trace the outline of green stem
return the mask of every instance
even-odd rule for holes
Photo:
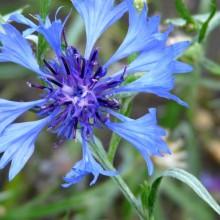
[[[188,120],[190,123],[191,127],[191,131],[188,136],[189,137],[187,146],[190,153],[189,161],[192,172],[197,176],[199,176],[200,170],[200,161],[197,145],[198,145],[196,136],[195,131],[195,123],[196,114],[198,111],[198,91],[199,83],[201,76],[201,69],[198,62],[194,66],[194,72],[193,77],[194,77],[190,86],[190,96],[189,103],[190,107],[188,111]]]
[[[113,177],[113,181],[117,184],[121,191],[123,193],[127,200],[135,210],[140,218],[142,220],[147,220],[147,218],[143,212],[143,211],[137,200],[129,188],[120,175],[118,175]]]
[[[118,135],[114,133],[113,132],[110,142],[108,154],[108,158],[111,163],[113,163],[116,151],[118,147],[119,143],[121,139],[122,138]]]
[[[108,154],[108,158],[111,163],[112,165],[113,163],[116,151],[119,145],[121,138],[120,136],[114,133],[112,133],[112,134],[109,147]],[[121,114],[125,116],[129,116],[131,112],[131,103],[134,97],[134,95],[126,98],[122,98],[121,100],[121,104],[122,102],[123,108],[118,112]],[[118,122],[120,121],[116,119],[115,121]],[[134,58],[134,54],[132,57]]]
[[[45,52],[47,48],[47,43],[45,38],[41,35],[39,35],[38,39],[37,56],[37,60],[40,66],[42,65],[42,60],[41,58],[44,53],[45,55]],[[44,22],[49,12],[50,6],[52,2],[52,0],[40,0],[40,15],[42,18]]]
[[[141,206],[138,201],[129,188],[125,182],[120,175],[115,175],[117,176],[112,177],[114,182],[118,185],[119,188],[133,208],[134,208],[141,220],[146,220],[148,219],[146,215],[145,215]],[[103,148],[101,144],[97,144],[91,143],[92,147],[92,149],[97,157],[98,159],[106,169],[110,170],[114,170],[114,169],[112,165],[108,159],[107,154]],[[97,141],[96,139],[96,143],[99,143],[98,139]]]

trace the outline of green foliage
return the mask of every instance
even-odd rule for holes
[[[141,185],[140,190],[141,188],[140,192],[142,205],[143,209],[145,209],[146,209],[146,211],[149,206],[149,202],[148,200],[151,187],[149,183],[145,181],[143,185]]]
[[[201,43],[204,39],[206,35],[207,29],[208,31],[208,26],[213,17],[214,17],[217,10],[217,6],[215,1],[213,1],[211,5],[211,11],[209,16],[207,20],[203,23],[200,31],[199,36],[198,42]]]
[[[186,20],[187,23],[194,23],[194,21],[193,17],[192,17],[190,12],[183,2],[182,0],[177,0],[175,1],[176,7],[176,9],[180,17],[181,17],[185,20]]]
[[[170,169],[164,172],[161,176],[164,177],[171,177],[177,179],[186,184],[202,199],[209,205],[220,215],[220,207],[217,203],[205,188],[196,177],[186,171],[179,169],[175,168],[177,169]]]
[[[220,74],[220,65],[211,60],[207,58],[203,58],[201,61],[201,65],[208,71],[211,73],[212,73],[219,76]]]
[[[113,162],[115,157],[115,154],[120,142],[121,138],[120,136],[114,133],[113,133],[110,140],[109,149],[108,153],[109,157],[108,157],[111,162]],[[123,107],[123,108],[119,110],[119,113],[125,115],[125,116],[129,116],[131,112],[132,102],[134,95],[133,95],[129,97],[124,97],[120,99],[120,103],[122,103]],[[118,122],[120,121],[116,119],[115,121]]]
[[[156,165],[156,176],[148,177],[145,163],[143,159],[133,148],[129,148],[127,142],[122,142],[118,135],[113,134],[110,141],[110,148],[107,156],[102,142],[95,137],[96,144],[90,142],[90,147],[98,161],[107,169],[115,170],[111,162],[121,171],[119,175],[113,178],[114,185],[110,179],[100,179],[96,185],[88,189],[86,180],[78,185],[65,190],[60,187],[59,179],[53,178],[49,179],[35,175],[35,170],[40,169],[37,165],[29,166],[12,182],[8,184],[3,175],[1,184],[0,203],[0,219],[72,219],[81,220],[88,219],[93,220],[106,218],[111,219],[121,219],[130,220],[135,218],[154,220],[175,219],[175,217],[169,216],[168,210],[172,208],[172,204],[179,207],[178,212],[178,217],[184,219],[215,220],[215,212],[220,214],[219,206],[195,176],[199,177],[200,173],[203,172],[203,167],[218,171],[218,164],[208,152],[212,148],[208,145],[214,139],[218,139],[215,133],[218,133],[218,114],[214,114],[213,125],[202,134],[200,130],[205,126],[196,119],[201,109],[206,109],[211,116],[218,110],[219,104],[218,94],[220,90],[220,61],[217,53],[218,41],[213,51],[209,50],[209,38],[214,29],[220,25],[220,11],[217,11],[216,3],[204,0],[207,6],[212,7],[197,11],[195,16],[191,14],[190,4],[186,6],[183,0],[176,0],[176,8],[179,18],[165,20],[182,30],[176,33],[176,27],[172,36],[183,35],[191,40],[191,46],[179,60],[192,64],[195,72],[177,78],[177,87],[173,93],[180,95],[190,104],[190,108],[186,109],[170,101],[158,103],[159,107],[159,125],[170,129],[171,138],[180,138],[184,143],[184,148],[188,156],[186,160],[191,173],[178,169],[169,169],[162,174],[160,168]],[[0,78],[2,83],[1,88],[5,88],[2,92],[3,97],[19,98],[20,87],[17,88],[17,80],[22,77],[28,80],[32,79],[23,68],[8,63],[0,65],[1,71]],[[66,35],[70,45],[79,45],[81,52],[84,47],[81,40],[84,35],[84,26],[81,18],[73,11],[68,24]],[[70,0],[58,2],[50,0],[40,0],[40,14],[45,19],[49,11],[53,16],[53,10],[62,4],[66,5],[64,14],[68,14],[71,6]],[[59,150],[65,153],[64,146],[57,150],[45,150],[45,145],[50,146],[54,143],[43,136],[39,144],[46,154],[39,154],[33,161],[39,160],[48,163],[51,159],[51,151],[57,154]],[[128,92],[119,97],[124,107],[120,112],[128,117],[131,113],[131,103],[134,97]],[[37,53],[38,62],[41,63],[41,55],[48,51],[49,46],[40,34],[38,38],[31,39],[36,45],[36,39],[38,44]],[[25,7],[16,10],[10,7],[3,7],[5,15],[0,15],[0,23],[5,23],[13,10],[22,14]],[[149,12],[153,6],[168,17],[163,6],[163,1],[150,1],[149,6]],[[110,38],[112,34],[104,36],[107,40],[100,41],[102,46],[111,39],[114,51],[120,40]],[[51,169],[56,171],[60,169],[63,175],[73,164],[61,165],[58,169],[52,162]],[[140,77],[141,73],[126,76],[125,84],[134,81]],[[75,157],[81,153],[73,143],[67,147]],[[127,32],[123,25],[117,24],[120,36]],[[207,57],[211,52],[215,52],[215,61]],[[109,57],[109,51],[100,50],[105,57]],[[134,54],[128,59],[130,64],[138,54]],[[171,177],[181,181],[180,185],[173,180],[163,177]],[[27,93],[24,97],[28,101],[32,95]],[[41,178],[47,183],[46,187],[42,185]],[[120,159],[115,159],[116,149]],[[210,107],[211,101],[218,105]],[[60,162],[68,159],[60,157]],[[124,148],[118,148],[119,142]],[[32,9],[33,1],[29,1]],[[190,188],[197,193],[191,193]],[[166,195],[166,204],[163,202]],[[202,0],[198,1],[202,5]],[[38,12],[34,8],[34,13]],[[5,84],[9,85],[6,89]],[[175,210],[171,211],[176,214]]]
[[[220,25],[220,11],[216,12],[216,6],[213,2],[212,7],[212,11],[209,13],[194,15],[192,17],[195,24],[196,22],[196,28],[198,31],[198,40],[200,43],[209,36],[209,35],[216,27]],[[165,21],[179,27],[186,27],[186,31],[189,20],[181,18],[175,18],[173,19],[168,19]],[[194,25],[193,29],[193,31],[195,27]],[[192,30],[192,27],[191,28]]]
[[[191,188],[193,189],[195,193],[209,205],[220,215],[220,207],[217,203],[204,187],[193,175],[181,169],[170,169],[166,170],[163,174],[152,183],[151,189],[148,197],[149,217],[150,219],[153,215],[153,211],[155,206],[155,203],[159,188],[161,182],[164,177],[171,177],[177,179],[186,184]]]
[[[196,196],[194,197],[195,194],[191,192],[190,187],[188,190],[186,186],[182,185],[184,184],[179,184],[179,182],[169,179],[167,179],[163,178],[163,184],[160,185],[160,190],[159,190],[163,195],[168,197],[174,204],[180,208],[181,208],[181,212],[184,212],[186,216],[190,216],[192,219],[207,220],[216,220],[214,216],[214,211],[205,203],[197,197]],[[156,206],[154,212],[156,216]],[[183,215],[180,212],[179,215]]]
[[[40,34],[38,38],[38,42],[37,55],[37,59],[39,64],[42,65],[42,58],[41,60],[42,55],[44,55],[49,45],[48,44],[45,38]],[[44,22],[46,18],[46,17],[49,13],[51,4],[53,0],[42,0],[38,1],[40,2],[40,15],[42,18]]]
[[[145,215],[142,210],[142,206],[141,208],[137,200],[125,182],[120,175],[117,175],[112,177],[113,180],[117,185],[126,198],[135,210],[140,218],[141,219],[145,219]],[[90,143],[91,149],[94,153],[103,166],[108,170],[114,170],[114,169],[111,162],[108,159],[107,155],[101,142],[96,136],[95,139],[95,143],[92,142]]]
[[[158,178],[159,179],[156,179],[153,183],[150,188],[148,199],[148,205],[149,212],[148,214],[150,220],[154,215],[154,208],[156,203],[157,193],[158,195],[158,190],[160,183],[162,179]]]

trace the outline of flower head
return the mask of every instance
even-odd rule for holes
[[[148,18],[146,14],[147,10],[146,4],[140,14],[136,10],[131,0],[127,0],[115,6],[113,0],[102,1],[98,0],[72,0],[73,5],[84,20],[87,39],[85,53],[83,54],[74,46],[68,45],[63,29],[67,19],[63,22],[55,17],[55,21],[50,21],[49,16],[44,23],[40,16],[36,14],[39,24],[34,23],[20,14],[13,14],[9,19],[29,26],[22,34],[10,24],[3,24],[4,32],[0,33],[0,41],[2,45],[0,49],[0,62],[13,62],[25,67],[34,72],[45,82],[42,84],[28,82],[29,87],[41,90],[41,99],[33,102],[21,103],[0,99],[0,111],[3,115],[0,119],[2,123],[0,127],[0,139],[5,141],[0,146],[0,152],[5,152],[0,161],[0,169],[12,160],[10,180],[22,169],[34,150],[34,143],[40,131],[47,125],[50,132],[56,133],[61,143],[68,139],[77,139],[77,131],[80,131],[83,145],[83,159],[77,163],[64,178],[66,182],[65,187],[77,182],[88,174],[92,174],[94,178],[91,184],[95,183],[99,174],[110,176],[117,175],[116,171],[106,171],[93,157],[88,147],[88,141],[93,138],[93,129],[105,126],[132,143],[145,159],[148,165],[149,174],[153,173],[153,164],[150,159],[150,155],[162,156],[162,152],[171,153],[161,137],[165,135],[164,130],[158,127],[156,122],[155,109],[149,109],[149,113],[135,121],[116,112],[123,107],[117,97],[118,93],[131,92],[142,92],[153,93],[161,97],[174,100],[183,105],[188,105],[170,92],[174,86],[174,79],[173,74],[187,72],[193,69],[188,65],[175,60],[188,46],[189,42],[183,42],[172,45],[166,46],[167,37],[172,28],[171,26],[167,32],[162,33],[158,31],[159,17]],[[127,11],[129,15],[129,26],[127,34],[121,45],[110,59],[104,64],[100,63],[99,50],[104,50],[104,48],[95,47],[96,42],[103,32],[124,15]],[[25,37],[35,31],[43,35],[55,52],[55,56],[48,59],[42,58],[43,66],[39,67],[31,48]],[[137,58],[131,63],[124,66],[116,73],[109,75],[108,70],[112,64],[134,53],[138,53]],[[34,122],[27,122],[16,124],[12,124],[15,119],[29,109],[34,109],[37,115],[41,120]],[[128,75],[136,72],[143,72],[144,76],[131,83],[123,83]],[[111,115],[119,119],[120,123],[111,122],[110,117]],[[61,47],[62,35],[66,48]]]

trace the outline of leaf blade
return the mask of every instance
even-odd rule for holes
[[[188,185],[194,192],[208,204],[217,212],[220,216],[220,207],[218,204],[209,193],[196,177],[184,170],[177,168],[174,169],[170,169],[166,171],[161,175],[163,176],[172,177],[181,181]]]
[[[190,22],[194,23],[194,20],[191,15],[188,9],[182,1],[183,0],[176,0],[175,5],[176,5],[176,9],[180,17],[181,17],[186,20],[186,21],[190,23]]]
[[[211,5],[211,10],[210,14],[208,18],[202,25],[199,35],[198,42],[200,43],[205,39],[207,31],[208,31],[208,27],[210,22],[215,15],[217,10],[217,6],[215,1],[213,1]]]
[[[220,207],[219,205],[213,198],[206,189],[200,182],[196,177],[184,170],[177,168],[173,168],[167,170],[158,177],[152,184],[148,199],[149,218],[153,217],[154,206],[155,208],[155,203],[159,188],[161,182],[164,177],[171,177],[177,179],[186,184],[204,201],[217,213],[220,215]]]

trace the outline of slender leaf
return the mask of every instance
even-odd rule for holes
[[[209,33],[219,25],[220,25],[220,13],[219,11],[215,13],[214,17],[210,20],[206,33],[206,37],[207,37]],[[168,19],[167,18],[166,23],[174,24],[173,25],[181,27],[185,26],[187,23],[187,21],[181,18],[175,18],[173,19]],[[200,14],[192,16],[194,20],[198,21],[196,22],[198,23],[202,23],[206,22],[210,15],[211,14],[207,13],[205,14]]]
[[[199,44],[200,43],[205,39],[208,28],[210,22],[214,16],[217,10],[217,6],[215,1],[213,1],[211,5],[211,10],[210,14],[208,18],[203,24],[201,29],[200,32],[198,40]]]
[[[151,187],[149,183],[145,181],[143,185],[141,185],[141,193],[140,191],[141,196],[141,200],[143,208],[146,209],[148,208],[149,204],[148,200]]]
[[[158,189],[160,184],[162,180],[162,176],[161,178],[156,179],[151,186],[150,192],[148,198],[148,208],[149,214],[148,212],[149,218],[152,218],[155,205],[157,196],[158,194]]]
[[[188,172],[181,169],[169,169],[163,173],[163,176],[167,176],[175,178],[183,182],[188,185],[188,186],[194,190],[194,192],[208,204],[220,215],[220,207],[219,205],[213,198],[201,183],[198,179]]]
[[[217,203],[205,188],[199,181],[198,179],[188,172],[181,169],[176,168],[174,169],[169,169],[164,172],[161,176],[154,181],[151,188],[152,188],[149,195],[150,201],[149,207],[153,208],[152,209],[150,212],[151,217],[153,215],[153,211],[155,204],[155,202],[157,195],[160,183],[164,176],[165,177],[171,177],[177,179],[186,184],[192,189],[193,189],[196,194],[202,199],[220,215],[220,207]]]
[[[220,75],[220,65],[207,58],[203,58],[201,62],[202,66],[211,73],[218,75]]]
[[[161,184],[160,189],[160,190],[164,196],[165,195],[177,205],[187,214],[190,215],[191,219],[200,220],[216,220],[214,217],[214,213],[210,207],[206,205],[203,201],[195,198],[196,195],[189,190],[184,186],[178,186],[175,181],[174,183],[171,179],[167,179],[166,178],[165,183]],[[156,215],[156,210],[155,208],[154,214]]]
[[[43,54],[44,54],[47,49],[48,45],[45,38],[40,34],[38,38],[38,44],[37,55],[37,59],[39,64],[42,65],[42,61],[41,58]],[[42,18],[44,22],[45,20],[47,15],[48,15],[52,1],[53,0],[40,0],[40,15]]]
[[[216,80],[207,78],[201,78],[203,79],[199,79],[199,85],[206,88],[213,90],[215,90],[220,91],[220,82]]]
[[[185,5],[182,1],[183,0],[176,0],[175,5],[176,3],[176,9],[180,17],[181,17],[187,21],[187,23],[191,23],[190,22],[194,23],[194,20],[191,15],[189,11]]]

